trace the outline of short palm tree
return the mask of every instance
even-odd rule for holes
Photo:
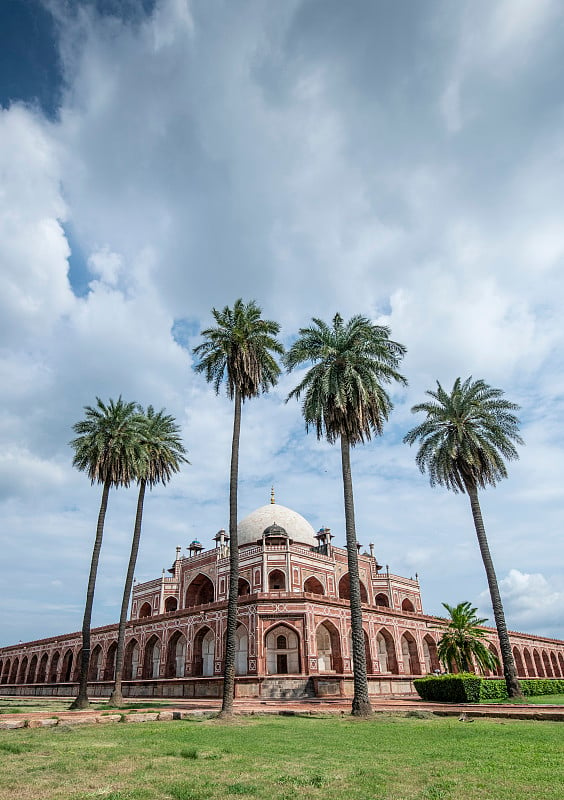
[[[151,490],[158,483],[166,484],[171,478],[173,474],[178,472],[182,463],[188,463],[185,454],[185,450],[179,435],[180,430],[174,418],[163,411],[156,412],[150,405],[144,415],[142,408],[138,408],[139,416],[139,434],[143,457],[138,466],[138,480],[139,490],[136,514],[129,561],[122,600],[115,660],[115,670],[114,687],[108,704],[118,706],[123,703],[122,688],[122,678],[126,622],[140,540],[145,492],[147,484]]]
[[[340,439],[343,481],[348,565],[350,580],[350,597],[353,652],[354,694],[351,713],[358,716],[366,716],[372,712],[368,691],[364,636],[362,620],[357,546],[350,458],[350,448],[383,433],[383,425],[393,407],[384,385],[395,381],[405,385],[406,379],[396,371],[406,350],[404,346],[391,340],[389,328],[372,324],[367,318],[359,315],[353,317],[346,324],[337,312],[330,326],[321,319],[314,318],[310,327],[300,329],[299,336],[285,356],[284,361],[288,371],[307,363],[313,364],[299,384],[293,389],[288,398],[304,396],[302,407],[307,431],[313,426],[318,439],[325,437],[331,445]]]
[[[495,670],[499,665],[499,658],[486,645],[487,637],[486,633],[481,627],[487,619],[477,617],[477,608],[472,607],[469,601],[465,601],[453,607],[443,602],[444,608],[448,611],[450,619],[446,628],[441,628],[443,633],[438,645],[438,656],[446,669],[450,669],[454,664],[460,672],[474,672],[474,662],[483,673],[487,670]]]
[[[267,391],[276,384],[281,371],[274,356],[283,354],[283,347],[277,339],[280,327],[276,322],[262,319],[260,307],[253,301],[246,303],[239,298],[231,308],[227,306],[221,310],[211,309],[217,325],[201,331],[205,341],[196,347],[193,351],[198,360],[194,367],[198,372],[202,372],[218,394],[224,381],[229,399],[234,400],[234,413],[230,475],[229,523],[230,549],[230,574],[225,652],[223,696],[221,716],[230,716],[233,712],[239,562],[237,528],[238,464],[242,403]]]
[[[139,420],[136,404],[123,402],[121,395],[115,403],[111,398],[106,406],[99,397],[95,407],[85,406],[85,418],[74,425],[72,430],[78,435],[70,443],[75,452],[73,466],[87,473],[92,483],[101,483],[103,487],[102,496],[90,569],[82,630],[82,651],[78,695],[70,708],[86,708],[88,704],[87,690],[90,654],[90,628],[95,586],[109,492],[112,487],[128,486],[136,478],[139,465],[143,458],[143,453],[139,433]]]
[[[427,419],[406,434],[404,441],[410,444],[420,441],[416,462],[422,472],[428,471],[431,485],[440,484],[455,492],[467,493],[469,497],[475,528],[486,573],[500,645],[505,680],[509,697],[517,697],[522,695],[518,680],[496,575],[487,539],[478,496],[478,489],[496,485],[498,481],[507,476],[505,461],[519,458],[514,443],[523,443],[518,431],[518,420],[514,413],[519,406],[504,399],[502,390],[493,388],[481,380],[474,381],[470,377],[463,381],[457,378],[449,395],[437,381],[437,391],[426,391],[433,400],[413,406],[412,413],[425,412]]]

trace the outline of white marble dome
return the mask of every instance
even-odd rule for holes
[[[257,509],[238,523],[238,545],[254,543],[260,541],[266,528],[274,524],[284,528],[289,538],[295,542],[306,544],[312,546],[317,546],[318,542],[315,538],[315,531],[305,518],[298,513],[282,505],[275,503],[270,503]]]

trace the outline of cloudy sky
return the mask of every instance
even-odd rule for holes
[[[353,452],[358,538],[398,575],[419,575],[427,612],[469,599],[492,619],[467,498],[429,485],[401,438],[416,420],[409,410],[437,380],[449,387],[457,376],[483,378],[520,404],[524,447],[507,480],[481,497],[510,629],[564,637],[564,454],[563,362],[564,164],[564,8],[559,0],[441,1],[323,0],[3,0],[0,9],[0,645],[79,629],[101,489],[71,467],[71,426],[97,398],[118,397],[166,408],[180,423],[191,463],[170,484],[147,497],[137,579],[155,578],[195,536],[207,546],[218,529],[227,526],[231,405],[193,371],[191,352],[214,307],[253,297],[269,318],[279,320],[286,345],[311,318],[360,313],[388,326],[409,351],[402,366],[410,387],[393,392],[395,408],[382,438]],[[328,525],[345,544],[339,450],[304,434],[298,403],[283,403],[297,376],[290,375],[269,395],[245,406],[240,467],[240,516],[267,502],[274,483],[277,501],[302,513],[316,527]],[[135,488],[111,493],[95,603],[94,624],[111,623],[118,615],[136,499]]]

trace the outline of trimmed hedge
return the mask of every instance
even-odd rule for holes
[[[415,679],[413,683],[419,695],[423,700],[441,702],[464,703],[478,703],[485,700],[508,699],[506,685],[504,679],[486,679],[471,673],[459,673],[436,676]],[[520,679],[521,688],[526,696],[558,694],[564,693],[564,680],[554,679]]]

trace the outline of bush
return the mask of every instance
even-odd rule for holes
[[[501,679],[486,679],[471,673],[460,673],[414,679],[413,683],[419,695],[423,700],[439,702],[466,703],[477,703],[489,700],[503,700],[508,698],[505,681]],[[554,679],[520,679],[521,688],[526,696],[558,694],[564,693],[564,680]]]

